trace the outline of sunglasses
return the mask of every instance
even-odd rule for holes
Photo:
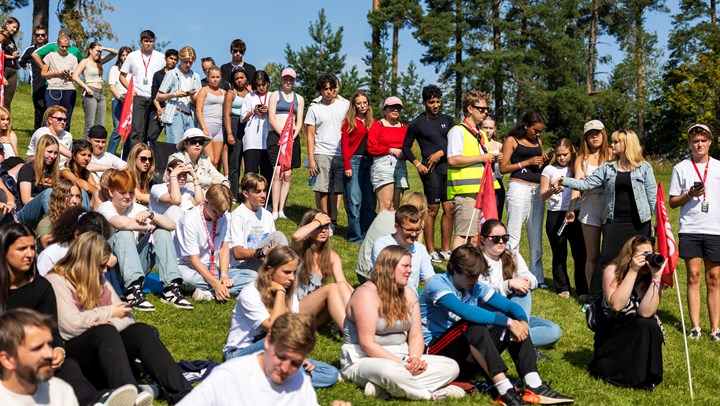
[[[153,161],[153,157],[142,156],[138,156],[137,159],[138,159],[143,163],[152,163]]]
[[[205,139],[203,138],[192,138],[185,141],[189,144],[187,145],[204,145]]]
[[[36,37],[45,37],[48,35],[44,33],[37,33],[33,35]]]
[[[489,108],[488,107],[484,107],[478,106],[473,105],[472,107],[478,111],[482,113],[485,113],[489,112]]]
[[[237,53],[244,54],[245,51],[243,50],[238,49],[234,49],[230,51],[234,54]]]
[[[67,122],[67,118],[65,117],[57,117],[53,116],[52,118],[58,121],[63,122]]]
[[[509,234],[503,234],[505,235],[489,236],[485,236],[486,239],[488,239],[494,243],[492,244],[499,244],[502,240],[502,243],[507,243],[509,239]]]

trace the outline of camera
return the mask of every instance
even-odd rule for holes
[[[659,253],[651,252],[646,252],[644,253],[646,261],[648,262],[651,267],[658,268],[664,263],[665,259],[663,255]]]

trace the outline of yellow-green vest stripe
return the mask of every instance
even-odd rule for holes
[[[447,198],[452,200],[454,196],[460,194],[479,194],[485,163],[477,163],[462,167],[448,167],[447,178]],[[481,155],[481,150],[476,138],[463,125],[459,126],[463,133],[463,156],[474,156]],[[484,131],[480,130],[480,133],[485,141],[485,145],[489,146],[489,142]],[[494,188],[499,190],[500,186],[498,181],[494,179]]]

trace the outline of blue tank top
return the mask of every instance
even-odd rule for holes
[[[296,105],[293,111],[293,116],[296,117],[297,115],[298,102],[297,99],[297,94],[293,91],[293,102],[289,103],[284,99],[282,91],[279,91],[279,100],[276,107],[276,114],[289,114],[291,104]]]
[[[538,156],[542,156],[542,148],[539,144],[535,147],[527,147],[519,143],[510,158],[510,163],[515,164]],[[517,179],[532,183],[540,183],[541,171],[539,166],[535,165],[528,166],[523,166],[523,169],[512,172],[510,176],[511,179]]]
[[[231,113],[232,115],[241,116],[241,111],[244,100],[244,98],[236,94],[236,95],[232,102],[231,109]]]

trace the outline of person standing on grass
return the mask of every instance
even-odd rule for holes
[[[0,31],[0,40],[4,54],[3,74],[6,82],[4,89],[4,107],[11,111],[11,105],[17,85],[19,76],[18,71],[20,68],[18,61],[21,56],[15,41],[15,35],[19,32],[20,22],[15,17],[8,17]]]
[[[423,189],[428,201],[428,213],[424,226],[424,241],[433,262],[437,263],[441,262],[441,258],[448,261],[450,254],[452,235],[453,213],[453,202],[447,198],[447,151],[448,133],[454,125],[454,120],[451,116],[441,113],[442,91],[435,85],[427,85],[422,90],[422,103],[426,110],[410,122],[402,148],[403,154],[417,169],[423,184]],[[443,212],[441,219],[441,245],[440,250],[435,250],[435,224],[441,205]],[[421,160],[417,159],[412,150],[412,145],[416,139],[421,151]]]
[[[121,136],[117,132],[121,113],[125,97],[127,93],[127,89],[119,82],[120,69],[129,54],[132,50],[127,46],[123,46],[119,48],[116,61],[109,71],[108,82],[108,86],[109,90],[112,95],[111,110],[113,122],[113,131],[107,146],[107,152],[117,156],[117,148],[122,140]]]
[[[148,114],[147,135],[147,140],[152,147],[158,139],[165,125],[162,121],[162,117],[166,105],[165,101],[159,101],[156,97],[160,87],[164,80],[166,74],[176,68],[179,58],[177,49],[169,49],[165,51],[165,67],[157,71],[152,77],[151,94],[152,105]],[[166,142],[173,142],[168,140],[166,129]]]
[[[119,52],[115,49],[103,47],[99,42],[91,42],[88,47],[87,58],[80,61],[77,68],[72,74],[72,80],[85,90],[84,91],[82,103],[85,115],[85,123],[83,135],[87,137],[90,128],[95,125],[105,125],[105,116],[107,108],[107,104],[105,99],[103,83],[103,64],[108,62]],[[110,52],[104,56],[101,55],[103,51]],[[80,78],[81,73],[84,77],[84,83]]]
[[[311,105],[305,118],[307,129],[308,159],[310,176],[317,176],[313,189],[315,193],[316,208],[328,214],[332,221],[330,227],[331,235],[336,231],[338,210],[337,199],[344,191],[344,166],[341,145],[342,124],[350,104],[345,98],[336,97],[339,85],[335,75],[323,74],[317,79],[316,88],[320,95],[320,101]]]
[[[499,141],[497,133],[497,125],[494,119],[488,115],[481,123],[480,127],[486,134],[489,140],[490,151],[501,151],[502,147],[502,142]],[[503,180],[503,175],[500,171],[498,162],[493,164],[493,171],[495,179],[499,186],[495,191],[497,210],[499,219],[502,219],[506,196]]]
[[[472,89],[463,99],[463,106],[464,120],[449,131],[448,136],[447,159],[448,163],[447,182],[447,198],[453,202],[454,239],[452,245],[455,248],[465,243],[466,238],[471,242],[476,243],[480,222],[479,216],[475,211],[475,204],[485,168],[487,162],[493,163],[502,161],[503,154],[490,150],[489,141],[486,134],[477,128],[487,115],[489,110],[487,106],[488,96],[484,93]],[[500,185],[495,183],[496,189]]]
[[[171,143],[180,143],[185,132],[195,127],[195,110],[194,105],[197,93],[202,89],[200,75],[191,69],[196,59],[195,49],[186,45],[179,50],[178,55],[180,62],[176,68],[165,75],[155,97],[158,102],[167,102],[160,119],[165,124],[166,142]]]
[[[226,90],[219,87],[221,76],[219,67],[212,66],[206,70],[207,80],[207,84],[198,92],[195,105],[196,115],[198,126],[202,130],[205,135],[211,138],[211,142],[204,149],[204,153],[208,156],[215,167],[219,167],[221,161],[224,137],[223,132],[223,105]],[[228,173],[226,167],[224,172]]]
[[[58,52],[51,52],[43,58],[42,77],[48,80],[48,87],[46,91],[45,98],[46,106],[50,107],[55,105],[59,105],[65,108],[67,112],[67,120],[65,124],[65,129],[69,131],[76,98],[76,91],[74,82],[72,76],[77,69],[79,62],[76,56],[68,52],[70,44],[70,38],[62,33],[58,38],[57,42]]]
[[[695,124],[689,128],[687,137],[691,152],[690,156],[673,167],[669,192],[670,198],[669,203],[671,208],[680,207],[679,254],[685,261],[687,272],[687,287],[688,305],[692,326],[688,338],[697,340],[701,337],[700,316],[700,289],[702,269],[704,264],[707,289],[707,304],[710,322],[710,340],[720,341],[720,250],[720,197],[714,192],[720,189],[720,161],[710,157],[709,151],[713,137],[708,126],[704,124]]]
[[[241,66],[233,68],[232,75],[232,88],[226,92],[223,107],[223,121],[225,132],[226,151],[222,152],[227,154],[227,177],[230,183],[230,188],[233,195],[233,202],[236,203],[240,200],[239,192],[239,181],[242,169],[242,161],[243,139],[245,131],[246,123],[242,122],[242,108],[244,101],[244,97],[249,93],[247,73]]]
[[[34,125],[33,129],[37,129],[43,125],[43,116],[46,108],[44,96],[48,84],[41,74],[41,65],[36,62],[32,57],[33,52],[47,44],[47,29],[41,25],[37,25],[34,29],[32,45],[25,50],[19,61],[20,66],[24,69],[28,69],[28,63],[31,70],[30,78],[32,89],[32,98],[34,110]]]
[[[247,84],[252,83],[257,70],[255,66],[243,60],[245,54],[247,50],[246,43],[240,39],[234,39],[230,45],[230,51],[232,58],[230,62],[226,63],[221,66],[221,72],[223,80],[230,84],[233,84],[233,69],[238,67],[242,68],[246,72]]]
[[[146,142],[147,122],[152,102],[151,97],[151,87],[153,75],[165,66],[163,54],[153,49],[155,42],[155,33],[149,30],[143,30],[140,35],[140,41],[141,49],[131,52],[121,67],[119,81],[125,88],[129,88],[129,75],[134,78],[132,119],[131,130],[129,137],[123,149],[123,157],[127,157],[130,150],[134,145]]]

